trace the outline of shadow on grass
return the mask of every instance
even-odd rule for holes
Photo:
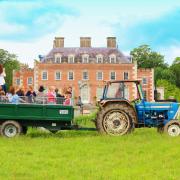
[[[27,137],[36,138],[40,137],[45,138],[53,138],[51,137],[58,138],[70,138],[74,137],[72,138],[81,137],[88,137],[97,136],[100,134],[96,131],[84,130],[65,130],[59,131],[56,133],[55,134],[48,131],[47,129],[47,131],[31,128],[33,129],[28,130]]]

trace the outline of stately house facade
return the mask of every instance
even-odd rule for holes
[[[30,85],[32,85],[36,91],[40,85],[44,85],[48,89],[49,86],[56,86],[63,94],[63,91],[66,87],[71,86],[73,87],[73,96],[76,100],[79,95],[84,103],[93,103],[98,100],[102,95],[103,87],[105,81],[114,80],[142,80],[143,88],[147,99],[151,102],[154,98],[153,94],[154,88],[154,74],[153,69],[137,69],[137,62],[132,62],[130,58],[126,57],[117,47],[115,37],[107,37],[107,47],[91,47],[91,37],[80,37],[80,47],[64,47],[64,37],[55,37],[52,50],[44,57],[39,61],[35,61],[34,65],[34,69],[31,69],[23,67],[18,71],[13,72],[13,82],[14,86],[24,86],[25,90]],[[137,97],[137,92],[135,86],[131,84],[126,86],[125,95],[129,100],[133,99]]]

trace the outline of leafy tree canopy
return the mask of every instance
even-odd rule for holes
[[[177,86],[180,88],[180,57],[177,57],[174,61],[170,68],[173,73],[175,77],[175,81]]]
[[[164,56],[154,51],[152,51],[149,45],[142,45],[137,48],[133,49],[130,53],[131,54],[134,61],[137,61],[138,67],[141,68],[148,68],[163,67],[167,67],[168,65],[164,63]]]

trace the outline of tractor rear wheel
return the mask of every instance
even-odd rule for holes
[[[170,121],[165,125],[164,130],[168,135],[175,137],[175,136],[179,136],[180,134],[180,122],[176,120],[172,120]]]
[[[111,135],[115,135],[115,136],[127,134],[127,133],[131,132],[134,127],[134,125],[128,111],[128,108],[124,108],[123,104],[111,104],[109,105],[108,105],[98,113],[97,119],[96,122],[96,127],[99,132],[104,134],[105,133]]]
[[[22,132],[22,127],[18,122],[14,121],[6,121],[2,124],[0,132],[2,136],[9,137],[7,138],[12,138],[21,134]]]

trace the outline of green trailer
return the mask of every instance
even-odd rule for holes
[[[2,136],[11,137],[13,137],[22,134],[26,134],[27,130],[27,127],[43,127],[51,131],[52,132],[56,132],[59,130],[72,129],[76,126],[73,125],[74,113],[74,108],[71,106],[58,105],[58,104],[54,105],[48,104],[0,104],[0,132]]]

